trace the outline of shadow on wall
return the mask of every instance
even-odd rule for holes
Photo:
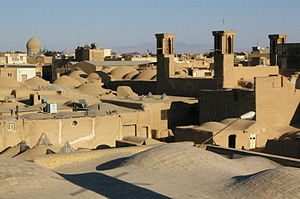
[[[190,103],[178,102],[172,102],[170,109],[168,112],[168,128],[172,130],[173,131],[175,130],[176,126],[195,125],[199,123],[199,105],[198,103],[188,104]]]
[[[138,185],[146,185],[137,183],[133,184],[122,181],[114,177],[109,176],[101,173],[91,172],[93,173],[73,174],[59,174],[67,180],[77,185],[83,187],[77,191],[69,194],[75,196],[87,190],[90,190],[95,192],[110,199],[130,198],[131,199],[151,198],[160,199],[169,199],[169,197],[160,194],[144,188],[137,186]]]
[[[290,125],[298,128],[300,127],[300,103],[299,103],[290,122]]]

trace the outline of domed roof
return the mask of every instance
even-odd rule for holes
[[[118,67],[110,66],[108,67],[102,67],[104,68],[100,71],[107,73],[109,73],[114,69]]]
[[[129,73],[124,76],[123,79],[129,80],[133,78],[134,77],[140,73],[137,71],[133,71]]]
[[[140,80],[151,80],[155,75],[156,77],[156,70],[145,70],[140,73],[138,73],[140,74],[133,79]]]
[[[84,77],[82,76],[87,75],[84,71],[80,70],[75,70],[73,71],[68,75],[73,78],[78,77]]]
[[[50,170],[32,163],[24,161],[14,158],[8,158],[0,157],[0,164],[1,176],[0,181],[1,185],[0,188],[0,192],[1,198],[13,198],[17,199],[26,198],[41,198],[45,199],[56,198],[72,199],[77,198],[99,198],[99,194],[88,190],[76,195],[69,194],[72,193],[76,193],[81,187],[72,183],[60,175]]]
[[[100,79],[100,76],[96,73],[90,73],[87,78],[90,79]]]
[[[40,49],[41,48],[41,44],[39,40],[37,38],[33,37],[30,39],[29,39],[26,45],[26,48],[29,49],[35,49],[39,48]]]
[[[63,86],[72,87],[72,88],[80,86],[82,84],[79,81],[71,77],[64,75],[62,76],[55,81],[54,84]]]
[[[78,76],[79,77],[73,77],[73,78],[81,83],[81,84],[89,82],[88,81],[88,80],[82,77]]]
[[[54,91],[59,91],[71,93],[70,92],[72,93],[73,92],[78,92],[76,89],[68,87],[62,85],[58,85],[53,84],[49,85],[43,88],[43,90]]]
[[[128,96],[137,97],[138,95],[132,91],[131,87],[127,86],[118,86],[117,89],[117,97],[121,98],[130,95]]]
[[[123,79],[124,76],[131,72],[137,70],[132,67],[125,66],[121,66],[121,67],[116,68],[111,71],[111,76],[115,79]]]
[[[212,122],[208,122],[204,123],[198,127],[201,129],[209,131],[218,131],[226,126],[226,125],[219,122],[218,122],[210,121]]]
[[[51,84],[47,81],[43,79],[36,76],[34,77],[33,77],[23,82],[26,83],[24,84],[34,87],[40,87],[38,86],[43,87],[50,85]]]
[[[77,89],[81,92],[85,94],[96,95],[98,95],[106,93],[107,91],[106,89],[102,88],[100,84],[96,83],[85,83],[87,84],[83,84]]]

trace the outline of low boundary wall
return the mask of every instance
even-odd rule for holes
[[[300,159],[292,158],[281,156],[256,152],[251,151],[239,150],[231,148],[219,147],[221,146],[206,145],[206,150],[220,154],[225,155],[229,155],[227,156],[232,157],[236,154],[244,156],[257,156],[269,159],[270,160],[278,163],[284,166],[287,166],[300,168]]]

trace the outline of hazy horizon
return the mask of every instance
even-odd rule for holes
[[[114,1],[92,0],[85,1],[75,0],[56,0],[52,1],[38,0],[2,0],[1,12],[2,24],[0,51],[24,51],[27,40],[34,36],[40,40],[43,48],[60,51],[64,50],[73,51],[77,45],[83,45],[95,42],[103,48],[119,48],[129,46],[137,46],[147,44],[155,45],[155,33],[167,32],[176,34],[175,42],[187,44],[196,47],[196,45],[212,46],[213,42],[211,31],[216,30],[236,30],[236,36],[235,45],[236,49],[249,49],[253,46],[269,47],[268,34],[273,33],[281,33],[288,34],[288,42],[300,42],[300,28],[298,20],[300,19],[300,2],[296,0],[279,1],[273,0],[260,1],[256,0],[243,1],[231,0],[224,1],[218,0],[207,1],[195,0],[166,0],[162,1],[156,0],[149,1],[141,0]]]

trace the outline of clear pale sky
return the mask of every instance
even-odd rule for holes
[[[215,30],[232,29],[237,31],[236,42],[236,48],[248,49],[257,44],[264,47],[268,46],[268,33],[283,33],[288,34],[288,42],[300,42],[300,0],[286,0],[282,1],[274,0],[160,0],[44,0],[0,0],[0,11],[1,20],[0,41],[0,51],[13,50],[25,50],[26,40],[35,35],[42,43],[43,47],[52,50],[62,50],[66,48],[72,52],[78,43],[82,45],[97,42],[101,47],[109,48],[142,44],[151,42],[155,43],[154,34],[160,32],[176,33],[175,41],[191,43],[212,44],[213,40],[211,31]]]

